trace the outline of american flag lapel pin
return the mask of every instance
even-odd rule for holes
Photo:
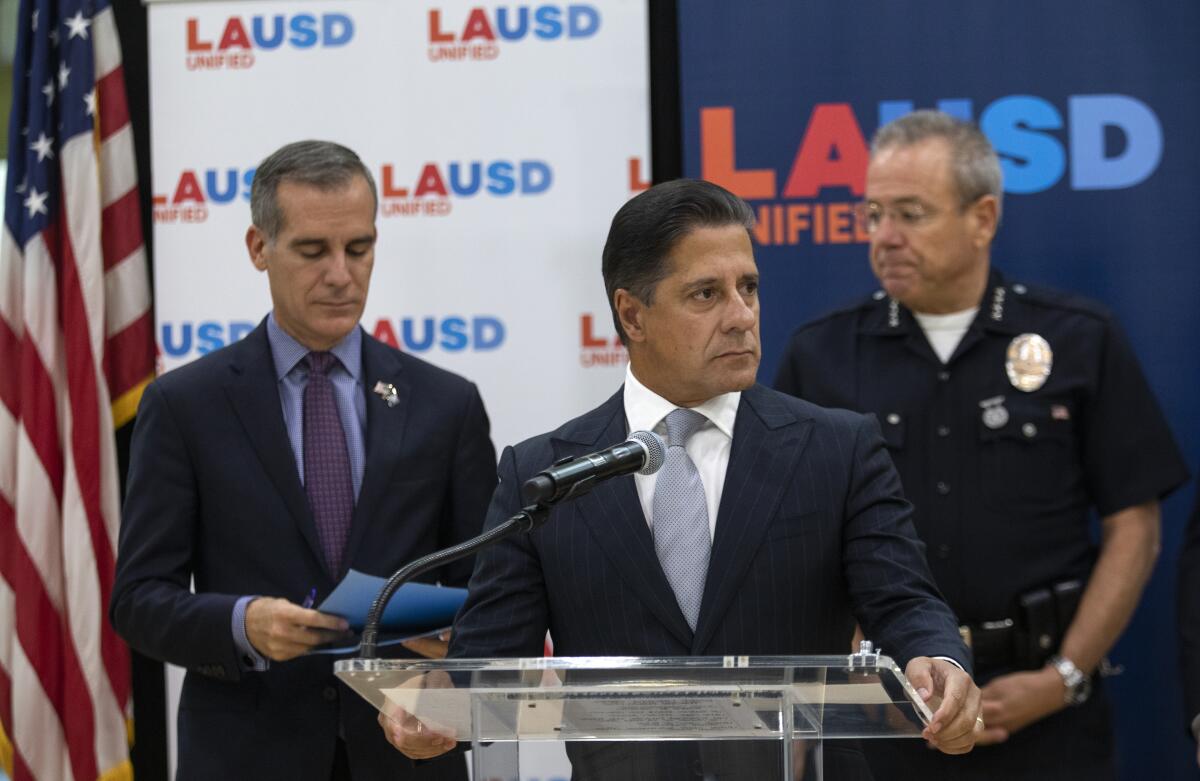
[[[394,385],[390,383],[386,383],[378,380],[373,389],[373,392],[380,396],[389,408],[395,407],[399,402],[398,394]]]

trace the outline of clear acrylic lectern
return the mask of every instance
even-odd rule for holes
[[[379,710],[393,715],[402,710],[421,720],[423,728],[454,736],[472,747],[473,780],[521,779],[521,748],[536,742],[564,741],[575,779],[824,779],[825,740],[917,736],[932,715],[894,662],[865,644],[859,654],[836,656],[635,658],[631,657],[423,660],[347,659],[335,663],[335,674]]]

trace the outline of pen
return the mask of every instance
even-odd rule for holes
[[[302,608],[309,609],[313,607],[315,603],[317,592],[316,587],[312,587],[307,597],[303,601],[301,605]]]

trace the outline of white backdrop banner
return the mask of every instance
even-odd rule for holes
[[[152,2],[149,19],[151,88],[156,332],[163,372],[247,335],[271,307],[266,279],[250,265],[242,239],[249,224],[249,188],[255,165],[281,144],[304,138],[332,139],[356,150],[375,174],[380,196],[375,272],[362,325],[377,338],[476,381],[484,397],[497,449],[556,426],[607,398],[621,382],[627,356],[615,338],[600,276],[600,254],[611,217],[624,201],[647,185],[649,162],[648,14],[645,0],[593,0],[584,3],[479,5],[478,0],[313,2]],[[534,776],[546,779],[567,773],[553,760]]]

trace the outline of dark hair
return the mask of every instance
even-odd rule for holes
[[[284,181],[298,182],[326,191],[346,186],[357,176],[362,176],[369,186],[374,203],[378,205],[376,186],[372,174],[356,153],[345,146],[329,141],[306,140],[287,144],[269,155],[256,169],[251,186],[251,212],[253,224],[264,233],[268,240],[274,240],[284,226],[284,216],[278,202],[277,191],[279,184]]]
[[[755,222],[752,210],[745,201],[721,187],[706,181],[693,179],[679,179],[657,185],[629,200],[614,216],[602,255],[602,272],[607,296],[616,329],[623,343],[628,343],[615,306],[614,295],[618,289],[625,289],[646,305],[652,304],[656,285],[669,274],[667,258],[679,241],[697,228],[739,225],[750,231]]]

